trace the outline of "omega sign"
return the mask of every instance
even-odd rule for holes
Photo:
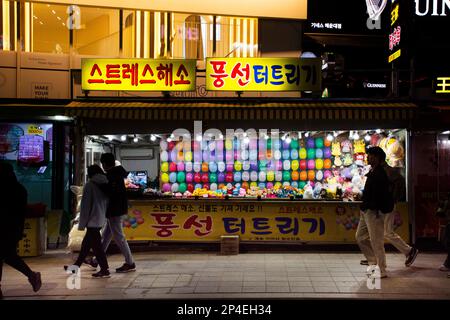
[[[424,16],[428,15],[433,16],[447,16],[447,14],[450,14],[450,0],[415,0],[415,14],[418,16]]]

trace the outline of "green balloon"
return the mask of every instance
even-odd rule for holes
[[[323,138],[316,138],[315,141],[316,148],[323,148],[324,144],[324,142]]]
[[[272,139],[268,139],[267,142],[267,150],[271,149],[272,145]]]
[[[186,192],[187,188],[187,187],[186,183],[180,183],[178,190],[181,194],[182,193]]]
[[[283,171],[283,181],[290,181],[291,179],[291,173],[288,171]]]
[[[261,171],[265,170],[267,165],[267,161],[266,160],[263,160],[259,161],[259,170]]]
[[[185,172],[178,172],[177,175],[177,181],[180,183],[185,182]]]
[[[302,189],[306,186],[306,182],[302,181],[300,182],[299,183],[299,189]]]
[[[215,173],[210,173],[209,178],[209,182],[212,183],[217,183],[217,174]]]
[[[315,149],[308,149],[307,151],[307,155],[308,159],[314,159],[315,157]]]
[[[291,149],[298,149],[299,147],[299,145],[298,140],[292,140],[290,145]]]

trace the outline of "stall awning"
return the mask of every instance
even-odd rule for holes
[[[66,106],[66,116],[77,116],[82,118],[111,119],[146,120],[170,120],[174,121],[185,120],[191,121],[196,120],[242,120],[247,121],[270,120],[351,120],[407,121],[414,117],[417,106],[412,103],[388,102],[305,102],[301,101],[289,102],[234,102],[230,103],[198,102],[189,103],[176,101],[170,102],[118,102],[74,101]]]

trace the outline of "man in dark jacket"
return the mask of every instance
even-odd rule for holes
[[[125,258],[125,262],[123,266],[116,269],[116,272],[122,273],[126,272],[135,271],[135,263],[125,236],[123,231],[122,222],[123,216],[127,215],[128,211],[128,202],[124,180],[127,176],[127,171],[120,165],[115,167],[115,156],[111,153],[103,153],[100,160],[105,171],[109,182],[108,185],[109,202],[106,214],[107,220],[107,224],[102,235],[102,246],[105,253],[112,239],[113,238]]]
[[[33,292],[37,292],[41,286],[41,273],[32,271],[22,258],[17,255],[17,244],[23,237],[27,200],[27,190],[18,182],[12,166],[8,163],[0,162],[0,179],[1,183],[0,188],[1,217],[2,221],[0,225],[0,281],[1,283],[3,262],[5,262],[26,276],[33,288]],[[0,299],[3,298],[0,285]]]
[[[384,215],[393,211],[394,207],[394,203],[393,196],[390,190],[388,177],[383,167],[386,157],[385,151],[378,147],[372,147],[367,150],[368,158],[368,162],[372,169],[368,173],[363,193],[360,219],[356,235],[356,240],[367,260],[369,265],[377,265],[380,270],[380,275],[382,278],[387,277],[386,270],[386,260],[384,246]]]

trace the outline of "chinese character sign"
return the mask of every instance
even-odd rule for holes
[[[141,59],[82,59],[82,90],[103,90],[142,91],[195,91],[196,60],[163,60]]]
[[[321,88],[321,59],[273,58],[208,58],[206,61],[206,86],[207,90],[216,91],[319,91]]]

